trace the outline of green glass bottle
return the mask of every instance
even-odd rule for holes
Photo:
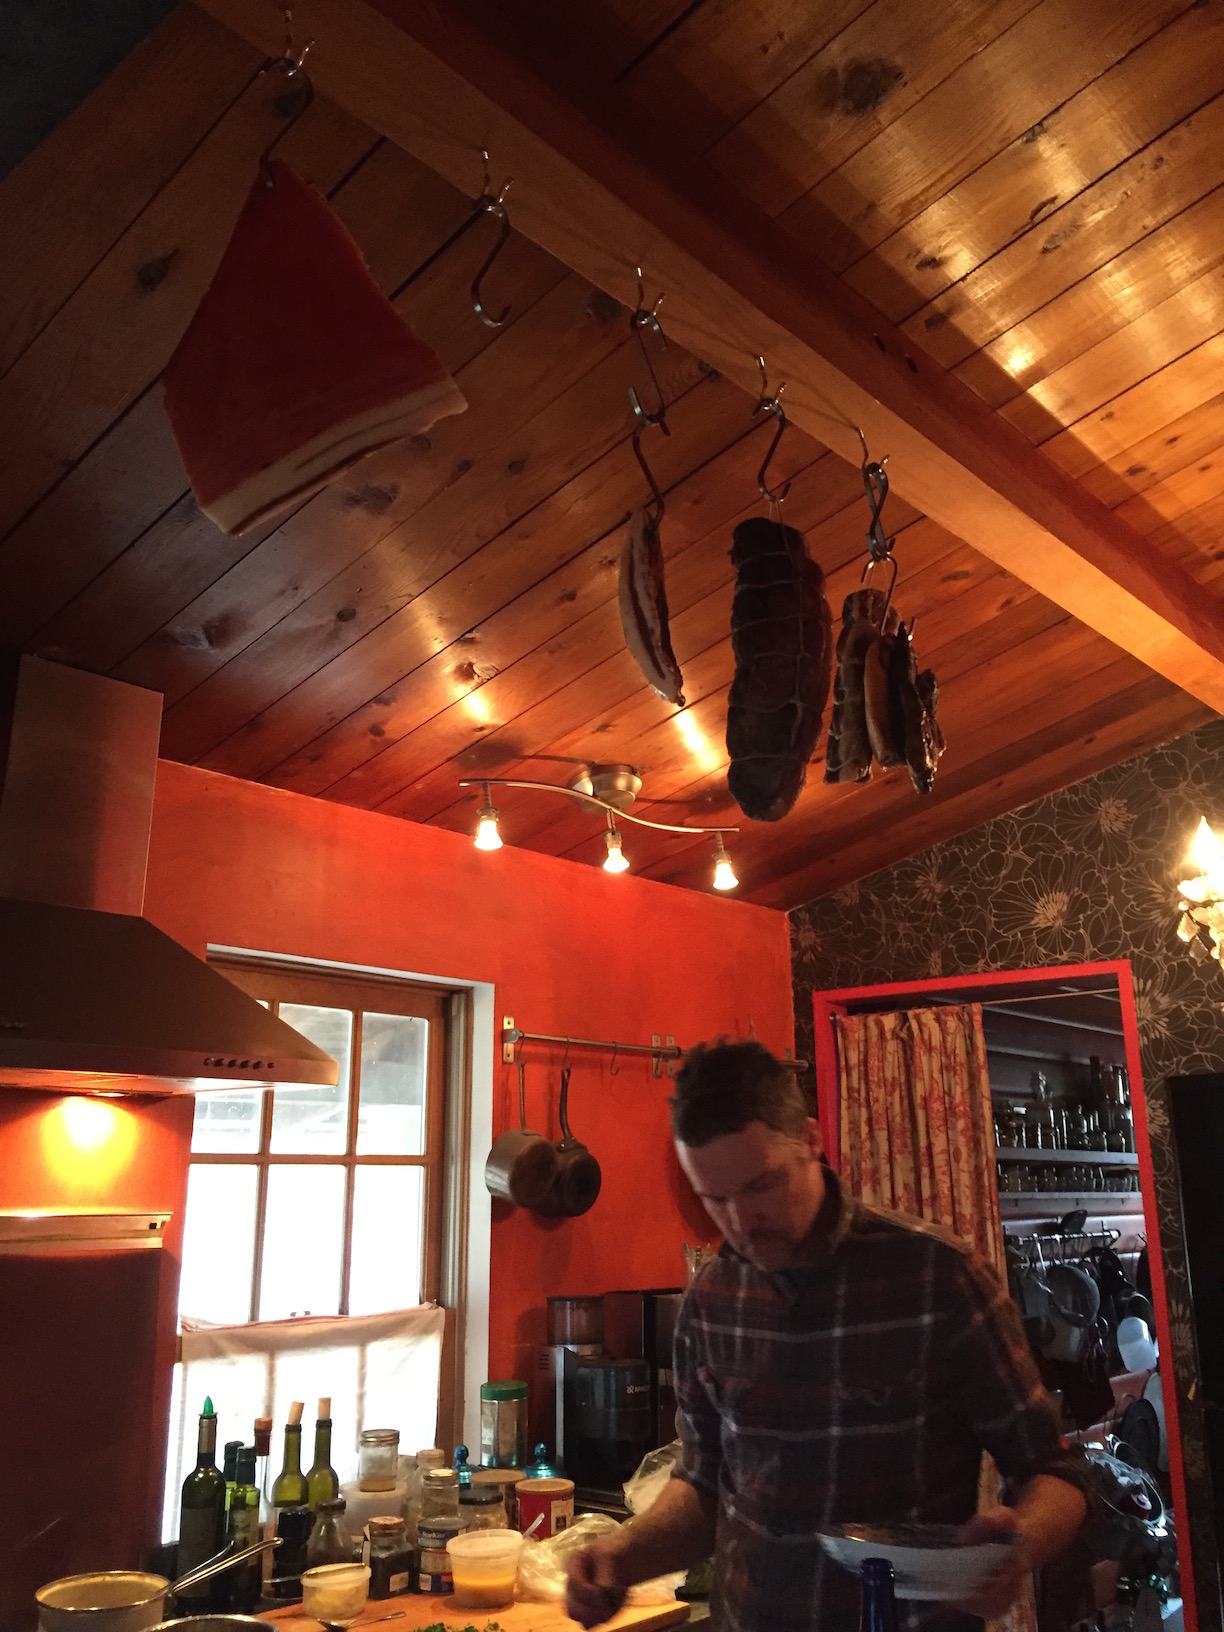
[[[307,1481],[301,1470],[301,1422],[302,1402],[292,1402],[285,1430],[283,1468],[273,1483],[271,1501],[274,1512],[287,1508],[307,1506],[308,1500]]]
[[[237,1454],[236,1480],[230,1503],[227,1536],[236,1552],[255,1545],[259,1540],[259,1489],[255,1481],[256,1452],[254,1446],[240,1448]],[[250,1615],[254,1612],[260,1596],[262,1572],[260,1560],[257,1558],[228,1572],[228,1606],[231,1612]]]
[[[330,1397],[320,1397],[318,1404],[318,1415],[316,1423],[314,1461],[307,1475],[308,1501],[311,1508],[317,1510],[320,1502],[336,1498],[339,1494],[339,1480],[330,1460],[332,1424],[330,1412]]]
[[[224,1449],[222,1470],[226,1488],[225,1503],[226,1512],[228,1513],[236,1480],[236,1461],[238,1452],[241,1448],[243,1442],[237,1441],[226,1442]]]
[[[176,1573],[180,1576],[197,1567],[219,1551],[224,1542],[226,1486],[224,1476],[215,1463],[217,1420],[211,1398],[206,1398],[199,1421],[197,1465],[184,1482],[181,1497],[178,1559]],[[178,1597],[194,1611],[208,1607],[212,1583],[205,1582]]]

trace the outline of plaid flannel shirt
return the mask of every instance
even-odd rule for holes
[[[828,1194],[812,1235],[821,1247],[813,1267],[766,1274],[725,1246],[692,1285],[678,1318],[675,1345],[677,1424],[685,1455],[678,1475],[717,1503],[718,1525],[712,1615],[720,1632],[855,1632],[860,1610],[858,1580],[828,1559],[816,1536],[836,1523],[965,1522],[976,1510],[981,1451],[989,1451],[1011,1488],[1043,1472],[1086,1488],[1082,1458],[1060,1445],[1057,1414],[1029,1356],[1016,1309],[995,1274],[963,1244],[939,1229],[853,1201],[827,1172]],[[900,1621],[906,1632],[959,1632],[982,1624],[939,1605],[900,1602]]]

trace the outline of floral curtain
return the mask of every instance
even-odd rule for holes
[[[940,1224],[966,1239],[1003,1276],[1005,1272],[1003,1232],[1000,1219],[988,1071],[980,1003],[887,1013],[834,1016],[840,1071],[840,1169],[851,1191],[864,1200]]]
[[[840,1172],[852,1193],[863,1200],[940,1224],[965,1239],[1005,1279],[1006,1269],[995,1163],[995,1147],[986,1050],[980,1003],[885,1013],[834,1016],[839,1065]],[[1037,1617],[1031,1589],[1000,1620],[989,1623],[994,1632],[1034,1632]],[[979,1498],[984,1507],[998,1500],[999,1476],[990,1458],[984,1458]]]

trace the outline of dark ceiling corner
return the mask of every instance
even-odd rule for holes
[[[0,0],[0,177],[7,174],[110,74],[122,59],[173,10],[177,0],[15,0]]]

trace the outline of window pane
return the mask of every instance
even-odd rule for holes
[[[276,1154],[343,1155],[347,1148],[348,1087],[351,1054],[352,1012],[344,1009],[295,1004],[280,1004],[279,1017],[339,1061],[339,1086],[282,1085],[275,1088],[270,1150]]]
[[[425,1153],[425,1102],[429,1023],[421,1018],[368,1012],[363,1015],[357,1146],[357,1154],[420,1155]]]
[[[237,1154],[255,1154],[260,1147],[263,1089],[228,1089],[197,1094],[195,1101],[192,1146],[194,1152]]]
[[[336,1315],[339,1311],[342,1260],[345,1170],[339,1166],[274,1166],[269,1167],[259,1314],[259,1320],[285,1319],[293,1315]]]
[[[417,1306],[421,1299],[421,1279],[424,1170],[417,1167],[366,1166],[356,1169],[355,1180],[349,1308],[350,1314],[361,1315]]]
[[[249,1321],[254,1252],[258,1169],[252,1165],[191,1164],[189,1173],[178,1311],[184,1316],[227,1325]]]

